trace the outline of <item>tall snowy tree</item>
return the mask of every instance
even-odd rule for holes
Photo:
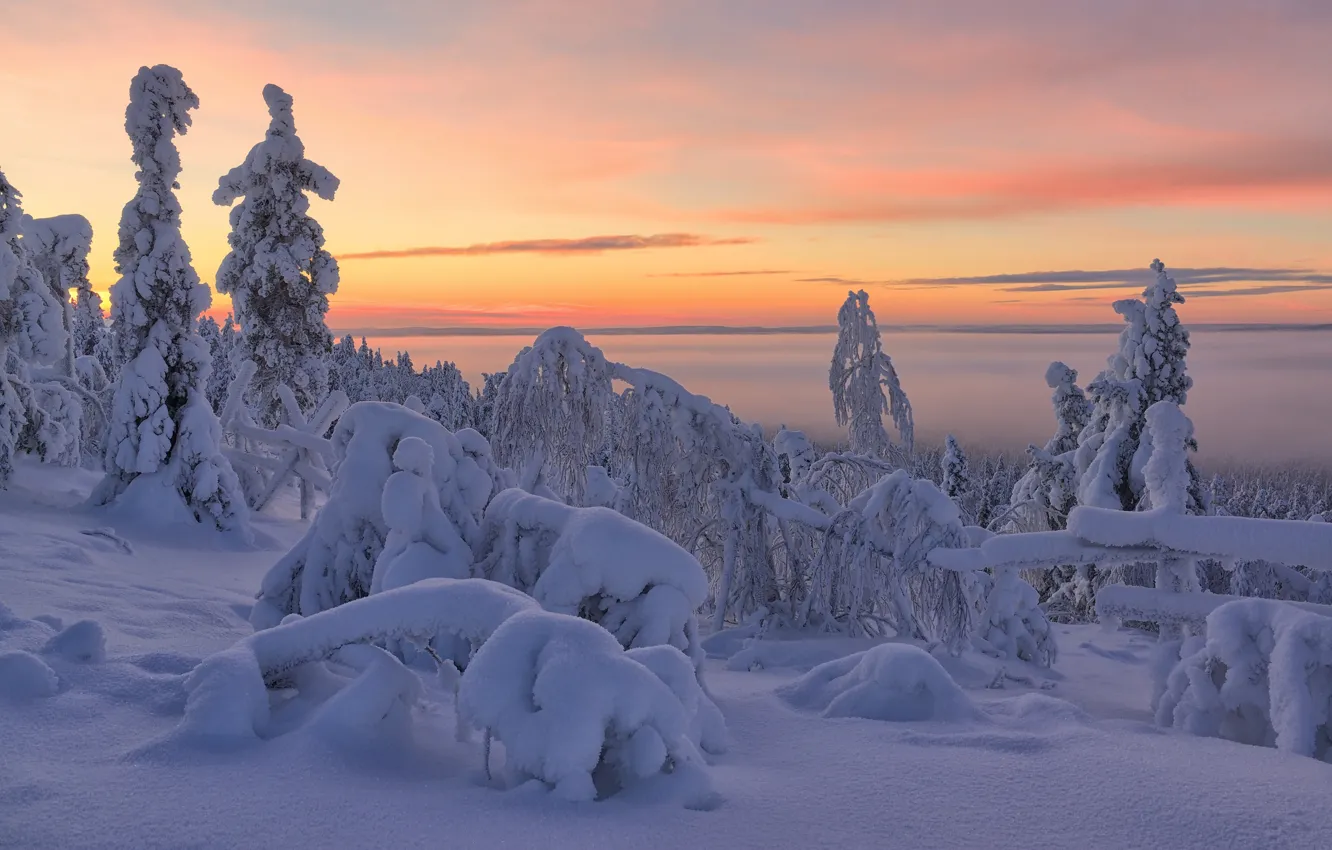
[[[1094,410],[1080,436],[1075,458],[1079,479],[1078,502],[1092,506],[1130,510],[1137,509],[1145,493],[1143,468],[1151,452],[1150,433],[1146,433],[1146,409],[1164,400],[1182,406],[1192,385],[1184,363],[1190,345],[1188,332],[1180,322],[1174,306],[1185,302],[1161,261],[1155,259],[1151,266],[1157,277],[1143,292],[1143,299],[1122,299],[1113,306],[1127,323],[1119,338],[1119,351],[1108,360],[1108,366],[1088,388]],[[1205,490],[1191,460],[1185,459],[1193,483],[1187,513],[1205,514],[1207,503]],[[1190,451],[1197,449],[1191,436],[1188,443]]]
[[[225,529],[248,527],[248,512],[237,478],[220,449],[221,429],[204,393],[211,365],[208,350],[196,332],[197,316],[210,305],[210,291],[199,280],[180,232],[180,206],[175,193],[181,162],[172,137],[187,132],[199,100],[174,67],[142,67],[131,83],[126,122],[139,189],[122,213],[115,259],[120,278],[111,286],[112,320],[124,363],[116,386],[105,458],[106,479],[94,494],[94,502],[104,504],[119,499],[132,485],[156,487],[179,497],[195,518]]]
[[[223,259],[216,278],[217,291],[232,295],[236,319],[242,330],[242,358],[254,361],[258,368],[251,386],[251,400],[260,421],[272,427],[284,418],[276,387],[286,384],[307,414],[322,402],[330,387],[326,360],[333,343],[325,321],[329,296],[336,291],[340,276],[336,260],[325,250],[323,229],[309,214],[307,191],[332,201],[340,182],[331,172],[304,157],[304,146],[295,131],[291,96],[271,83],[262,90],[271,118],[265,139],[253,147],[244,162],[220,179],[213,201],[225,207],[241,198],[245,199],[231,211],[230,253]]]
[[[838,425],[849,426],[850,446],[853,452],[885,458],[893,445],[883,423],[883,414],[890,414],[905,451],[910,453],[915,442],[912,409],[890,358],[883,350],[879,329],[866,291],[850,292],[838,315],[839,333],[831,364],[829,382],[833,395],[834,413]]]

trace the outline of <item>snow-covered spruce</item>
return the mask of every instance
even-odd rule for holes
[[[519,471],[526,488],[542,483],[564,499],[581,504],[586,468],[597,460],[592,453],[603,445],[607,409],[613,396],[611,366],[600,350],[590,344],[573,328],[555,327],[544,332],[515,358],[497,389],[494,402],[492,443],[498,461]]]
[[[295,130],[291,96],[272,83],[262,90],[271,118],[265,139],[254,146],[242,163],[220,179],[212,201],[226,207],[243,198],[231,211],[230,253],[221,261],[216,280],[217,291],[231,296],[241,330],[242,359],[252,360],[259,366],[249,397],[260,423],[271,427],[283,421],[283,408],[276,387],[289,386],[305,414],[311,413],[329,392],[326,359],[333,342],[324,320],[330,295],[336,291],[339,279],[338,263],[324,247],[323,229],[309,214],[307,191],[332,201],[340,182],[327,169],[305,158],[304,146]]]
[[[70,290],[77,290],[82,298],[84,292],[91,292],[91,285],[88,279],[89,265],[87,257],[91,247],[92,229],[87,219],[80,215],[64,215],[47,218],[37,219],[25,215],[23,225],[23,240],[35,266],[42,275],[51,291],[52,298],[60,307],[63,332],[64,352],[55,362],[62,377],[73,378],[76,353],[73,332],[73,309],[70,299]]]
[[[924,650],[909,644],[886,643],[817,666],[796,681],[779,689],[779,694],[795,707],[820,711],[824,717],[855,717],[894,722],[949,721],[975,721],[983,719],[982,713],[936,659]]]
[[[485,577],[530,593],[547,610],[584,617],[605,627],[627,648],[669,645],[686,653],[697,663],[701,661],[694,610],[708,598],[708,583],[700,564],[687,552],[657,532],[610,509],[598,507],[577,508],[514,488],[498,494],[486,509],[483,526],[475,552]]]
[[[417,437],[432,450],[431,477],[443,516],[469,545],[477,538],[482,513],[492,494],[507,481],[489,456],[489,445],[475,431],[465,430],[452,435],[437,422],[399,405],[379,402],[361,402],[346,409],[332,434],[337,467],[331,493],[303,538],[266,575],[250,621],[258,628],[270,628],[292,613],[310,615],[370,594],[377,563],[390,530],[383,511],[385,486],[394,472],[393,455],[404,438]]]
[[[1151,263],[1157,279],[1143,291],[1143,300],[1126,299],[1115,302],[1114,307],[1127,323],[1119,338],[1119,351],[1109,359],[1107,368],[1087,388],[1094,407],[1088,423],[1080,435],[1074,461],[1079,475],[1079,504],[1126,510],[1136,510],[1144,495],[1143,467],[1151,452],[1150,437],[1144,438],[1146,409],[1161,400],[1183,405],[1193,381],[1186,373],[1185,358],[1189,348],[1189,335],[1180,322],[1174,306],[1185,302],[1160,260]],[[1190,477],[1188,514],[1206,513],[1207,501],[1204,488],[1189,458],[1185,458]],[[1189,441],[1188,450],[1196,450],[1196,443]]]
[[[1332,618],[1276,601],[1253,599],[1228,602],[1207,615],[1206,641],[1186,642],[1185,655],[1170,674],[1165,693],[1157,705],[1157,722],[1197,735],[1218,737],[1332,761]]]
[[[953,650],[960,650],[974,629],[981,590],[970,575],[931,566],[927,555],[936,548],[960,548],[968,545],[956,505],[928,480],[912,478],[905,470],[897,470],[854,499],[846,509],[831,520],[811,580],[800,620],[802,625],[860,635],[886,634],[885,628],[904,637],[942,642]]]
[[[839,333],[832,360],[829,379],[833,397],[835,419],[839,425],[849,426],[849,440],[852,452],[887,458],[893,444],[881,420],[884,414],[890,414],[905,452],[910,455],[915,440],[912,409],[889,356],[883,351],[880,333],[866,291],[848,292],[848,298],[838,312]]]
[[[199,100],[174,67],[142,67],[131,83],[125,126],[132,144],[139,190],[123,210],[115,259],[120,278],[111,287],[113,330],[124,361],[115,392],[105,456],[106,478],[92,497],[95,504],[116,502],[137,484],[142,498],[156,501],[173,492],[196,519],[223,529],[248,530],[248,513],[237,477],[220,450],[221,428],[204,392],[211,364],[207,349],[195,330],[198,315],[211,303],[209,289],[199,281],[180,231],[180,206],[175,194],[181,163],[172,137],[186,132]]]
[[[1077,475],[1073,454],[1077,447],[1079,436],[1088,423],[1092,408],[1084,392],[1077,384],[1077,371],[1057,361],[1050,364],[1045,375],[1047,385],[1053,390],[1052,401],[1056,422],[1056,431],[1043,448],[1029,446],[1030,466],[1011,491],[1006,525],[1016,531],[1034,531],[1057,530],[1065,527],[1067,514],[1077,503]]]
[[[481,646],[506,619],[537,606],[531,598],[513,589],[480,579],[432,579],[357,600],[307,617],[294,616],[271,628],[262,630],[203,660],[186,678],[187,705],[180,731],[188,735],[248,738],[267,734],[270,717],[267,686],[300,685],[302,667],[323,661],[350,644],[403,641],[424,645],[442,636],[456,636],[472,646]]]
[[[945,447],[941,462],[942,480],[941,489],[958,507],[964,522],[970,524],[975,522],[976,514],[974,503],[974,488],[966,455],[952,434],[947,434],[945,442]]]
[[[504,769],[511,785],[534,778],[550,786],[556,795],[569,800],[589,801],[663,773],[695,774],[694,781],[706,784],[706,765],[690,734],[692,718],[669,684],[626,652],[609,632],[582,619],[545,611],[528,611],[507,619],[478,651],[459,682],[458,705],[463,720],[497,738],[505,748]]]
[[[978,574],[982,582],[985,602],[978,629],[973,641],[976,647],[987,654],[1026,661],[1045,667],[1053,667],[1058,655],[1056,636],[1047,615],[1040,606],[1037,592],[1030,584],[1022,579],[1016,569],[1002,569],[991,574]]]

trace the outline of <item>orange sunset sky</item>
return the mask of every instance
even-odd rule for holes
[[[260,89],[270,81],[291,92],[307,155],[342,178],[337,200],[311,204],[343,271],[328,322],[336,329],[473,325],[828,324],[849,285],[867,287],[882,323],[1114,322],[1107,303],[1140,287],[1136,271],[1157,255],[1179,271],[1189,321],[1332,322],[1332,4],[1321,0],[1101,0],[888,2],[743,0],[461,2],[0,0],[5,59],[0,68],[0,167],[23,193],[31,215],[82,212],[95,226],[93,281],[103,291],[115,278],[111,257],[120,210],[135,189],[123,123],[129,80],[141,64],[175,64],[203,102],[181,147],[184,232],[201,278],[210,282],[226,248],[227,211],[209,201],[219,176],[241,161],[268,124]]]

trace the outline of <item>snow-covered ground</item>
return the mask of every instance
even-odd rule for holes
[[[202,658],[249,634],[248,613],[263,574],[304,530],[295,518],[259,517],[257,548],[228,544],[213,533],[160,529],[81,507],[95,475],[42,468],[22,465],[8,492],[0,492],[0,604],[0,688],[0,847],[37,848],[613,847],[658,848],[1327,847],[1332,830],[1329,766],[1312,759],[1159,729],[1150,723],[1148,670],[1153,642],[1143,633],[1059,626],[1060,654],[1054,673],[973,657],[944,661],[976,709],[943,712],[953,719],[901,722],[824,716],[787,686],[815,665],[868,648],[869,641],[772,639],[750,647],[736,634],[713,635],[705,668],[709,687],[728,724],[732,747],[710,769],[720,805],[687,808],[669,792],[669,776],[598,803],[572,804],[528,788],[500,792],[484,780],[480,742],[456,742],[453,697],[428,678],[411,740],[344,740],[303,730],[235,748],[211,748],[172,735],[184,712],[183,676]],[[100,654],[97,628],[85,625],[52,642],[59,631],[87,619],[98,624],[106,645]],[[917,664],[918,655],[888,652],[879,663]],[[59,677],[54,696],[41,666],[19,652],[40,658]]]

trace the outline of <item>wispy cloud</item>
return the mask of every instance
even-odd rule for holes
[[[1010,293],[1027,293],[1130,289],[1143,287],[1153,279],[1154,273],[1146,269],[1079,270],[1043,271],[975,276],[903,279],[892,283],[896,288],[977,286],[998,287],[999,291]],[[1183,267],[1168,270],[1181,288],[1190,288],[1189,295],[1199,295],[1203,292],[1191,287],[1224,285],[1233,283],[1280,282],[1285,288],[1252,288],[1248,290],[1216,290],[1216,294],[1262,293],[1316,289],[1332,286],[1332,275],[1305,268]]]
[[[872,286],[885,284],[891,282],[884,280],[866,280],[836,276],[825,276],[796,279],[797,283],[809,283],[855,287]]]
[[[750,276],[765,276],[791,274],[793,270],[777,269],[763,269],[759,270],[732,270],[689,272],[676,272],[648,274],[647,277],[654,278],[690,278],[713,277]]]
[[[608,252],[662,248],[684,248],[751,244],[758,241],[751,237],[733,237],[721,238],[685,233],[667,233],[650,235],[608,235],[569,239],[550,239],[518,240],[475,244],[466,246],[426,246],[339,254],[338,260],[359,260],[438,256],[474,256],[504,254],[542,254],[563,255],[596,254]]]

